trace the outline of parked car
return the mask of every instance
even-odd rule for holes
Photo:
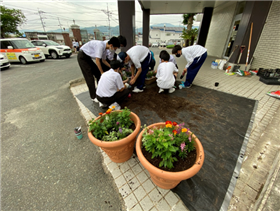
[[[158,47],[159,46],[158,43],[152,43],[152,46],[150,47]]]
[[[53,59],[57,59],[63,56],[64,56],[67,58],[68,58],[72,55],[72,51],[70,47],[65,45],[61,45],[51,40],[32,40],[31,42],[37,47],[41,49],[46,57],[47,59],[50,55]]]
[[[166,43],[160,43],[160,47],[166,47]]]
[[[22,64],[26,64],[29,62],[33,62],[38,61],[42,62],[45,61],[45,57],[43,52],[38,48],[35,47],[28,39],[24,38],[7,38],[5,39],[0,39],[1,44],[1,48],[0,52],[6,55],[9,62],[21,62]]]
[[[6,55],[5,54],[1,54],[0,52],[0,63],[1,67],[0,65],[1,70],[4,69],[8,69],[10,67],[10,63]]]

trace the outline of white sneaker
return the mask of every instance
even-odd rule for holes
[[[95,99],[92,99],[92,101],[98,103],[99,101],[98,102],[97,98],[93,98]]]
[[[113,106],[115,106],[115,109],[113,110],[121,110],[121,106],[116,102],[112,104],[108,107],[112,109]]]
[[[103,103],[99,102],[99,107],[104,108],[108,106],[105,104],[101,104]]]
[[[135,86],[134,90],[131,90],[136,93],[143,92],[143,90],[141,90],[136,87]]]
[[[158,93],[160,93],[164,91],[164,89],[160,88]]]
[[[175,88],[170,88],[169,91],[169,93],[173,93],[175,90]]]

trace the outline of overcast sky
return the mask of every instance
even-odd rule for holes
[[[62,28],[69,28],[69,26],[73,24],[73,19],[81,28],[86,27],[95,26],[109,26],[108,16],[106,14],[107,10],[113,13],[110,18],[110,25],[115,26],[119,25],[118,20],[118,9],[117,0],[107,0],[102,1],[94,0],[84,0],[80,1],[76,0],[28,0],[4,0],[2,5],[8,8],[20,9],[24,14],[27,19],[26,23],[19,28],[19,30],[27,29],[36,31],[39,30],[43,30],[42,24],[38,12],[41,11],[41,16],[43,19],[46,31],[58,29],[60,28],[59,24],[59,20]],[[150,15],[150,25],[162,23],[169,23],[178,26],[182,26],[182,14],[178,15]],[[142,27],[142,12],[141,7],[137,0],[135,1],[136,15],[136,28]]]

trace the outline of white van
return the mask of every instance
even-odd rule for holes
[[[21,62],[22,64],[26,64],[29,62],[33,62],[38,61],[42,62],[45,61],[45,57],[43,52],[38,48],[35,47],[28,39],[24,38],[8,38],[4,39],[0,39],[1,44],[1,48],[0,52],[6,55],[10,63],[11,62]]]

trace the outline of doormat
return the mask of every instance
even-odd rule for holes
[[[178,195],[189,210],[193,211],[208,210],[227,210],[239,173],[243,159],[252,125],[255,111],[257,107],[257,101],[194,85],[188,89],[177,89],[173,94],[165,93],[158,93],[159,90],[156,84],[151,84],[141,93],[134,93],[121,104],[122,108],[127,107],[139,116],[142,125],[149,125],[157,122],[174,121],[178,123],[185,122],[187,127],[196,135],[203,145],[205,154],[205,161],[199,173],[190,179],[183,181],[175,188],[172,191]],[[97,117],[99,112],[104,112],[105,110],[98,107],[98,103],[93,103],[90,98],[88,91],[75,96]],[[180,82],[176,82],[178,86]]]

